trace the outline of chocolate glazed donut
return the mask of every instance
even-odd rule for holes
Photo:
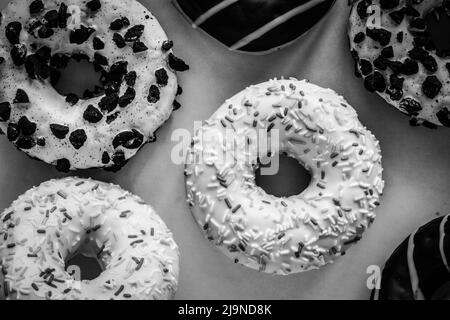
[[[382,273],[381,286],[379,291],[373,291],[371,299],[380,300],[450,300],[450,269],[449,265],[450,257],[450,215],[438,218],[421,227],[407,238],[403,242],[394,252],[388,260]]]
[[[289,44],[298,38],[319,22],[332,6],[336,0],[173,0],[175,4],[186,17],[191,21],[194,28],[200,28],[208,34],[225,45],[231,50],[252,53],[267,53]]]

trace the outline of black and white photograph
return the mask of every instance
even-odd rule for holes
[[[450,0],[0,0],[0,304],[5,307],[14,300],[145,300],[181,319],[236,319],[243,316],[270,320],[281,310],[277,303],[309,300],[450,300]],[[294,303],[285,308],[299,309]]]

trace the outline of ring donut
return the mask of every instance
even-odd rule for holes
[[[361,239],[361,235],[375,218],[374,210],[378,205],[383,189],[381,158],[378,140],[359,122],[355,110],[341,97],[331,90],[321,88],[305,81],[291,80],[273,80],[250,87],[226,101],[195,135],[187,155],[185,172],[188,201],[195,219],[208,239],[235,262],[260,271],[285,275],[317,268],[331,262],[338,256],[343,255],[350,245]],[[274,157],[283,153],[298,160],[311,174],[312,180],[308,188],[299,195],[286,198],[271,196],[255,184],[255,171],[258,167],[258,159]],[[269,140],[279,138],[267,148],[263,148],[258,134],[266,134]]]
[[[404,113],[410,116],[412,125],[422,125],[433,128],[440,126],[450,127],[450,52],[443,52],[438,50],[429,30],[425,19],[429,13],[436,13],[440,10],[445,14],[450,15],[450,0],[420,0],[416,1],[402,0],[355,0],[353,5],[350,17],[349,35],[352,53],[356,63],[356,72],[358,76],[364,78],[365,88],[372,92],[376,92],[389,103]]]
[[[280,49],[292,43],[308,31],[322,19],[334,4],[335,0],[233,0],[173,0],[176,6],[189,20],[194,28],[199,28],[228,47],[232,51],[264,54]]]
[[[174,99],[179,90],[174,70],[185,70],[189,67],[180,59],[176,58],[171,51],[173,43],[169,41],[155,17],[136,0],[109,1],[99,0],[49,0],[44,2],[40,0],[14,0],[4,9],[0,22],[0,128],[15,145],[32,157],[56,165],[60,171],[103,167],[118,171],[146,142],[154,141],[154,133],[170,116],[174,108],[179,106]],[[96,96],[79,97],[73,94],[62,96],[52,87],[57,83],[62,70],[71,58],[78,59],[88,59],[102,74],[103,91]]]
[[[383,300],[450,300],[450,216],[445,216],[436,219],[421,227],[413,233],[406,239],[402,243],[394,252],[387,261],[382,274],[380,291],[373,291],[373,299]]]
[[[46,182],[36,188],[29,190],[0,215],[0,265],[4,278],[3,289],[7,299],[94,299],[98,300],[113,299],[171,299],[176,292],[179,270],[179,257],[178,248],[169,230],[155,211],[138,197],[117,186],[96,181],[76,178],[66,178]],[[65,262],[78,253],[98,259],[104,270],[98,277],[90,281],[75,279],[65,271]]]

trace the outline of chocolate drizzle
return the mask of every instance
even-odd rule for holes
[[[382,275],[380,291],[376,293],[376,297],[381,300],[428,300],[437,298],[436,293],[444,286],[450,282],[450,268],[449,264],[450,258],[450,216],[445,216],[436,219],[421,227],[402,242],[386,262]]]

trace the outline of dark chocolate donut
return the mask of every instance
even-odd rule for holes
[[[372,298],[382,300],[450,300],[450,268],[449,264],[450,260],[450,216],[444,216],[436,219],[421,227],[402,242],[387,261],[382,274],[380,290],[373,291]]]
[[[200,28],[208,34],[227,46],[230,50],[254,53],[260,53],[269,52],[289,44],[301,36],[322,19],[336,0],[174,0],[175,4],[186,17],[191,21],[194,28]]]

